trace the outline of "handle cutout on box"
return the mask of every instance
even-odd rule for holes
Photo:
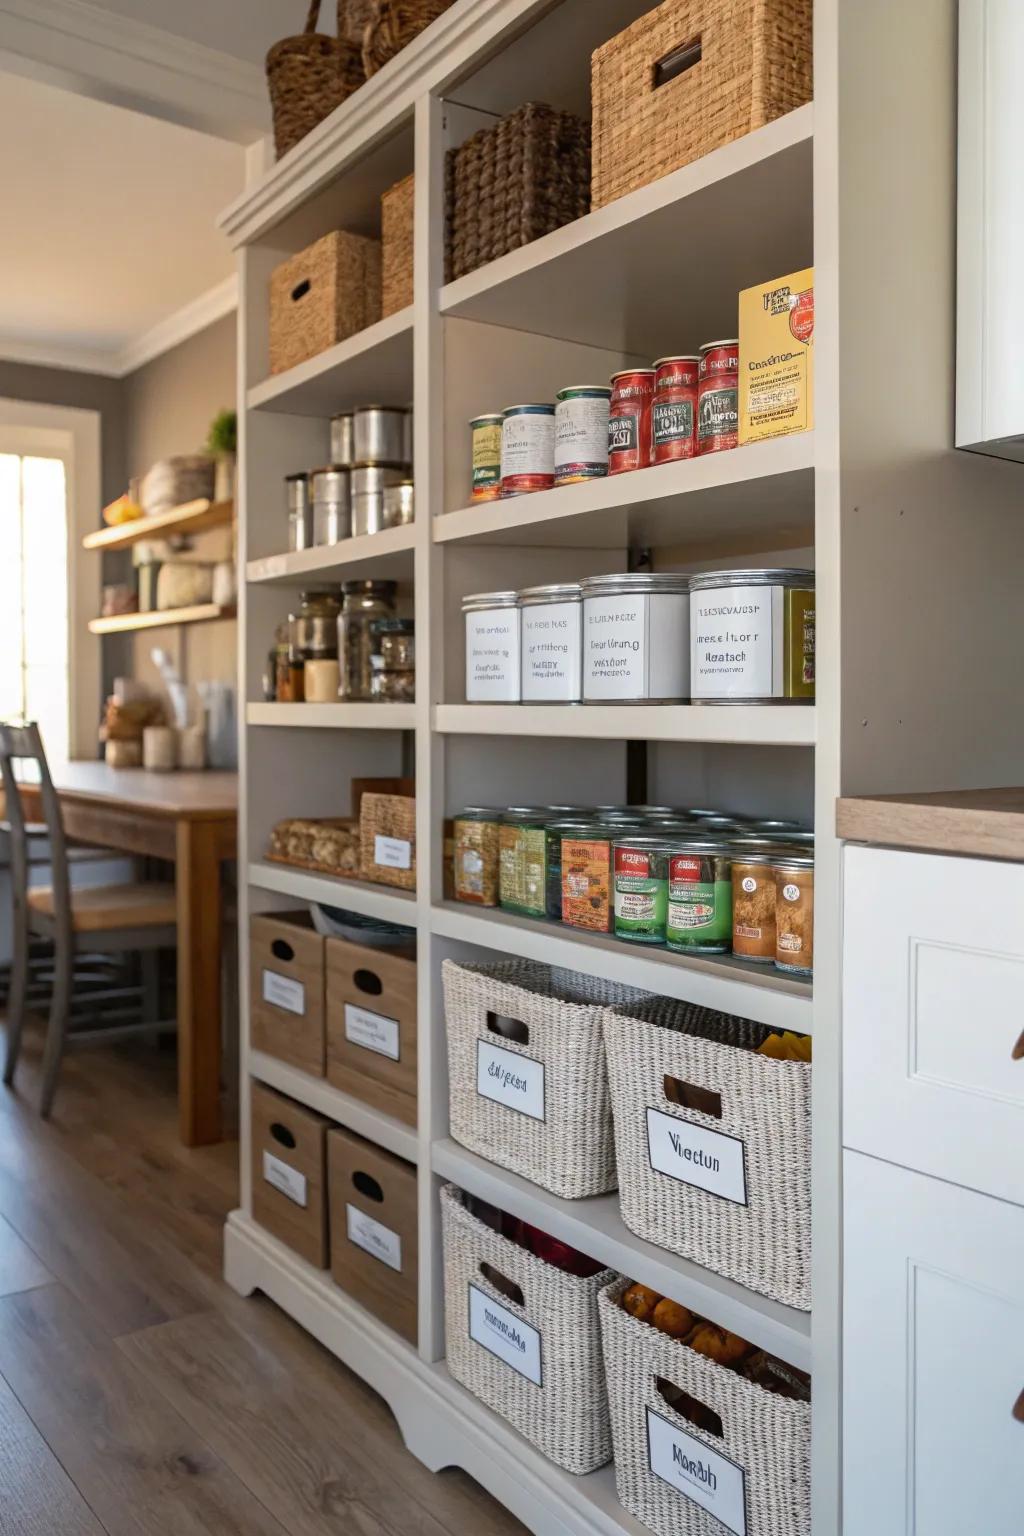
[[[271,951],[275,958],[283,962],[292,962],[295,958],[295,952],[293,946],[286,940],[282,938],[278,938],[273,941],[271,945]]]
[[[366,1172],[357,1171],[352,1174],[352,1183],[356,1190],[366,1198],[378,1203],[384,1203],[384,1192],[379,1182]]]
[[[311,288],[311,280],[307,278],[301,281],[291,292],[291,301],[297,302],[308,294]]]
[[[479,1268],[480,1272],[489,1283],[500,1293],[520,1307],[525,1306],[523,1293],[520,1286],[502,1274],[486,1261],[481,1261]]]
[[[279,1122],[275,1122],[270,1125],[270,1133],[274,1140],[288,1149],[294,1149],[297,1143],[294,1135],[288,1127]]]
[[[666,1074],[663,1080],[663,1090],[668,1101],[679,1106],[702,1113],[712,1118],[721,1119],[723,1114],[721,1094],[678,1079]]]
[[[1012,1410],[1012,1415],[1015,1420],[1024,1424],[1024,1390],[1023,1388],[1015,1403]]]
[[[378,996],[383,992],[383,984],[379,976],[369,969],[361,968],[353,973],[353,982],[357,989],[367,995]]]
[[[702,38],[699,33],[696,38],[672,50],[660,60],[656,61],[653,67],[653,88],[656,90],[685,73],[701,61],[702,53]]]
[[[666,1379],[660,1377],[655,1379],[656,1390],[666,1404],[677,1414],[695,1426],[718,1438],[722,1438],[724,1433],[721,1417],[711,1408]]]
[[[486,1018],[486,1026],[489,1031],[502,1037],[523,1045],[529,1045],[529,1030],[526,1024],[519,1020],[489,1011]]]
[[[1024,1031],[1023,1029],[1011,1053],[1012,1060],[1024,1060]]]

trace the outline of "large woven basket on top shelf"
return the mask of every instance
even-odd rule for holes
[[[275,146],[278,159],[290,150],[364,82],[365,76],[360,47],[346,38],[345,0],[338,0],[339,37],[319,34],[316,29],[322,0],[310,0],[305,28],[302,34],[281,40],[270,49],[265,63],[273,115]]]
[[[405,47],[452,4],[452,0],[371,0],[367,8],[369,17],[363,33],[362,58],[366,76],[370,77]]]
[[[595,51],[592,57],[593,153],[592,203],[595,209],[688,163],[809,101],[812,95],[812,0],[667,0]]]

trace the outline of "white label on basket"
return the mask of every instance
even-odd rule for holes
[[[266,1182],[299,1206],[305,1208],[308,1203],[306,1177],[269,1152],[263,1151],[263,1176]]]
[[[410,870],[412,862],[412,844],[408,841],[377,835],[375,841],[374,862],[380,866],[404,870]]]
[[[649,1158],[653,1169],[738,1204],[747,1205],[744,1143],[737,1138],[709,1130],[649,1107],[646,1111]]]
[[[262,970],[262,990],[263,1000],[279,1008],[300,1016],[305,1014],[305,988],[302,983],[267,969]]]
[[[542,1367],[541,1336],[538,1330],[470,1282],[469,1287],[469,1334],[472,1339],[536,1385],[542,1386]]]
[[[545,1120],[545,1070],[544,1063],[477,1039],[477,1091],[479,1095],[541,1121]]]
[[[399,1024],[397,1020],[351,1004],[344,1004],[344,1030],[346,1039],[359,1046],[370,1050],[396,1061],[400,1060]]]
[[[689,1434],[679,1429],[648,1406],[646,1410],[649,1464],[653,1473],[709,1513],[737,1536],[746,1536],[745,1470]]]
[[[348,1240],[394,1271],[401,1272],[402,1266],[400,1235],[389,1229],[369,1215],[350,1204],[346,1204],[346,1219]]]

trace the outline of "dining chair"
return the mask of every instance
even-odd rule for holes
[[[14,924],[14,951],[7,1011],[7,1038],[3,1077],[5,1085],[12,1085],[20,1054],[25,1013],[29,946],[33,937],[47,938],[54,944],[53,981],[44,1054],[40,1114],[50,1116],[64,1050],[68,1044],[112,1040],[174,1027],[173,1021],[161,1023],[154,1019],[128,1025],[70,1030],[75,954],[85,949],[94,954],[138,953],[143,960],[161,948],[175,948],[177,937],[174,885],[154,882],[71,888],[69,851],[58,796],[52,781],[37,723],[0,724],[0,770],[10,831]],[[50,850],[51,886],[29,887],[29,830],[15,764],[33,763]]]

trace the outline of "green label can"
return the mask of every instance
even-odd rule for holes
[[[666,925],[668,905],[668,848],[663,842],[641,838],[616,842],[614,846],[614,933],[617,938],[639,943],[664,945],[666,941]]]
[[[692,845],[686,849],[671,852],[668,857],[668,889],[666,935],[668,947],[678,952],[697,953],[725,953],[730,949],[732,930],[732,904],[731,859],[721,852]]]

